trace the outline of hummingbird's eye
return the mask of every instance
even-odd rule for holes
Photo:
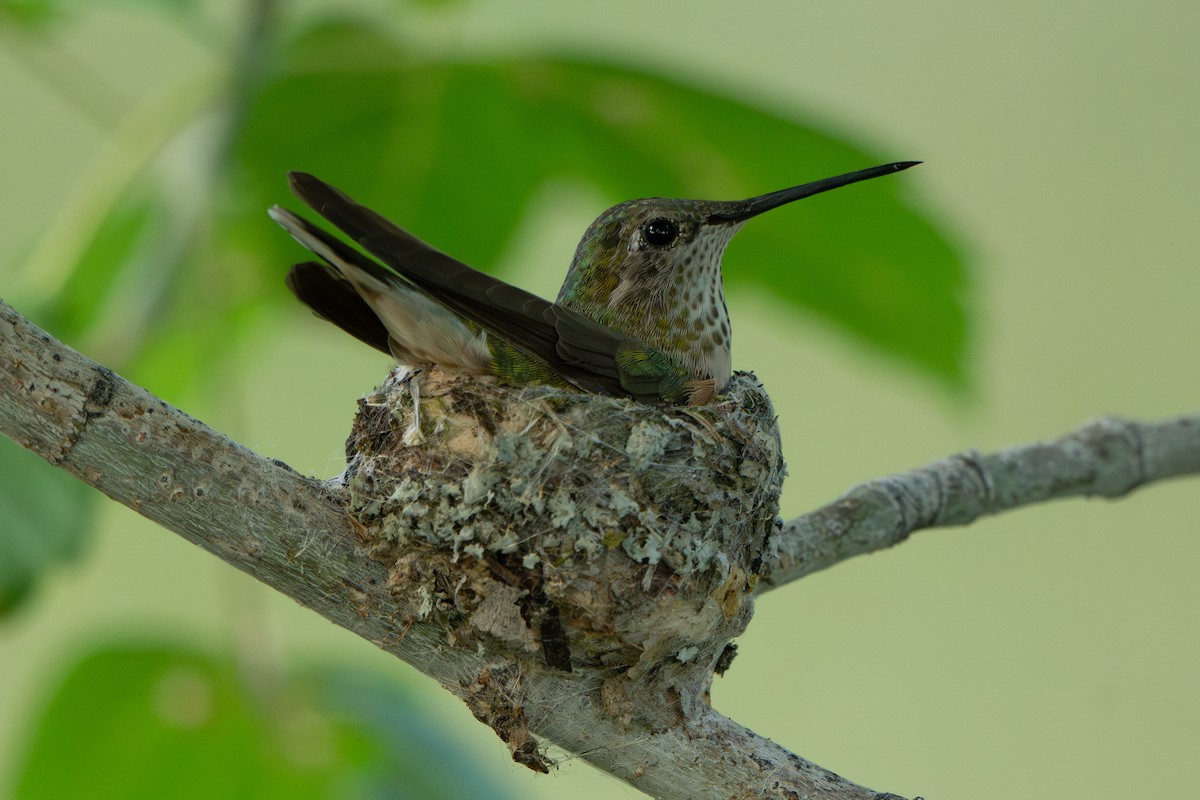
[[[655,218],[646,223],[642,229],[643,238],[649,244],[655,247],[665,247],[671,244],[678,236],[679,230],[675,222],[666,218]]]

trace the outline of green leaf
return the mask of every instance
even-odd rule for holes
[[[486,267],[499,261],[533,195],[545,178],[522,140],[529,122],[505,75],[488,68],[407,65],[407,56],[382,35],[349,25],[326,26],[302,40],[291,53],[288,72],[268,86],[254,104],[238,147],[239,166],[247,182],[241,196],[253,201],[232,214],[239,238],[270,248],[284,262],[297,256],[293,247],[264,221],[267,204],[289,204],[284,177],[289,170],[308,171],[350,190],[359,201],[387,211],[416,234],[435,242],[462,260]]]
[[[368,794],[379,797],[460,798],[508,798],[510,794],[497,788],[494,776],[472,767],[468,759],[464,759],[462,746],[440,731],[438,721],[429,717],[402,684],[375,675],[343,668],[326,668],[312,671],[308,676],[318,687],[318,701],[331,717],[353,727],[377,747],[377,760],[370,765],[371,783],[378,790]],[[497,751],[503,763],[502,744],[496,742]]]
[[[967,323],[964,301],[968,282],[963,261],[945,236],[906,199],[905,175],[897,175],[821,195],[752,220],[731,245],[724,262],[724,275],[730,287],[754,286],[781,301],[810,310],[889,354],[898,356],[956,384],[965,380],[963,360]],[[658,190],[617,173],[578,152],[573,157],[593,182],[610,189],[610,197],[634,187],[636,193],[738,199],[894,160],[907,160],[912,154],[869,152],[808,125],[669,80],[614,67],[574,62],[555,62],[547,67],[557,81],[553,98],[605,133],[602,146],[612,161],[632,163],[663,186]]]
[[[92,490],[65,472],[54,468],[8,439],[0,437],[0,616],[9,613],[29,597],[38,580],[47,569],[78,556],[90,532],[93,506]]]
[[[445,798],[501,796],[437,730],[437,725],[397,686],[340,668],[325,668],[297,677],[247,683],[233,664],[187,650],[145,645],[109,646],[90,653],[74,665],[35,725],[14,796],[19,800],[82,797],[92,800],[168,797],[177,800],[222,797],[293,800],[339,797],[398,797]]]
[[[466,63],[416,62],[384,35],[348,23],[317,28],[291,46],[283,73],[266,85],[243,130],[236,153],[248,206],[233,211],[233,225],[266,231],[261,209],[274,202],[288,204],[283,176],[290,169],[314,172],[448,253],[485,270],[499,261],[534,194],[550,179],[580,179],[600,189],[612,203],[642,195],[736,199],[913,155],[871,153],[813,125],[670,79],[603,64],[552,58]],[[735,289],[751,285],[783,302],[814,313],[877,348],[957,385],[964,381],[966,269],[953,246],[911,202],[905,175],[840,189],[754,220],[732,245],[725,262],[727,282]],[[283,259],[295,260],[296,249],[276,233],[274,242],[256,240]]]
[[[229,273],[238,267],[238,258],[226,252],[221,258],[211,257],[197,231],[208,212],[194,207],[195,187],[175,186],[173,192],[162,188],[162,179],[151,174],[138,177],[119,194],[66,267],[54,266],[66,275],[35,314],[41,324],[68,342],[85,342],[91,355],[116,367],[131,378],[175,399],[191,388],[205,385],[223,355],[237,351],[234,333],[244,315],[237,310],[247,292],[259,298],[266,293]]]
[[[115,286],[120,282],[122,275],[133,271],[164,238],[169,222],[159,198],[148,192],[133,190],[123,195],[111,209],[107,210],[100,225],[70,268],[69,274],[61,286],[37,313],[39,321],[62,339],[74,340],[95,324]]]
[[[39,29],[58,17],[60,3],[53,0],[0,0],[0,19],[6,19],[29,29]]]
[[[220,389],[214,377],[260,325],[271,294],[262,283],[269,279],[274,290],[280,276],[261,269],[261,255],[251,257],[229,242],[210,239],[213,193],[207,185],[192,185],[148,169],[105,201],[105,209],[88,217],[96,220],[93,230],[82,224],[79,243],[62,248],[48,268],[33,270],[46,279],[38,291],[48,297],[33,314],[42,325],[73,345],[81,342],[92,356],[121,370],[124,375],[179,403],[195,388]]]
[[[55,21],[65,14],[81,9],[92,9],[99,5],[141,7],[153,8],[182,16],[190,15],[197,10],[196,0],[100,0],[42,0],[0,0],[0,18],[6,17],[19,24],[31,29],[42,27],[48,22]]]
[[[227,397],[233,390],[229,384],[232,376],[226,370],[229,361],[255,345],[255,335],[262,331],[264,305],[257,300],[235,295],[233,290],[214,297],[203,293],[205,281],[198,276],[209,266],[198,260],[189,260],[184,267],[194,269],[194,274],[184,275],[170,308],[161,314],[162,323],[147,334],[135,360],[126,371],[127,377],[136,383],[150,387],[158,396],[182,405],[194,391],[210,392],[210,398]],[[222,280],[224,275],[217,275],[213,280]]]

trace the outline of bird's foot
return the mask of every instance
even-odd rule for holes
[[[406,368],[407,372],[401,377],[400,383],[408,385],[410,398],[413,404],[413,413],[409,424],[402,435],[402,443],[407,446],[414,446],[424,443],[425,439],[421,431],[420,418],[421,400],[420,387],[420,378],[425,373],[425,368]]]

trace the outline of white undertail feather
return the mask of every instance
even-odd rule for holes
[[[415,368],[431,364],[471,374],[485,375],[490,373],[491,356],[487,346],[486,332],[474,332],[460,319],[416,290],[405,287],[401,279],[386,283],[377,279],[359,267],[344,260],[322,242],[299,226],[289,212],[277,207],[269,209],[270,216],[290,233],[295,240],[332,266],[347,280],[374,311],[389,332],[393,353],[400,362]]]

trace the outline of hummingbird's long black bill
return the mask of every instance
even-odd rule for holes
[[[858,182],[904,170],[921,163],[920,161],[906,161],[882,165],[815,181],[741,201],[730,203],[728,209],[716,212],[709,216],[708,221],[714,224],[741,222],[762,213],[793,201]]]

